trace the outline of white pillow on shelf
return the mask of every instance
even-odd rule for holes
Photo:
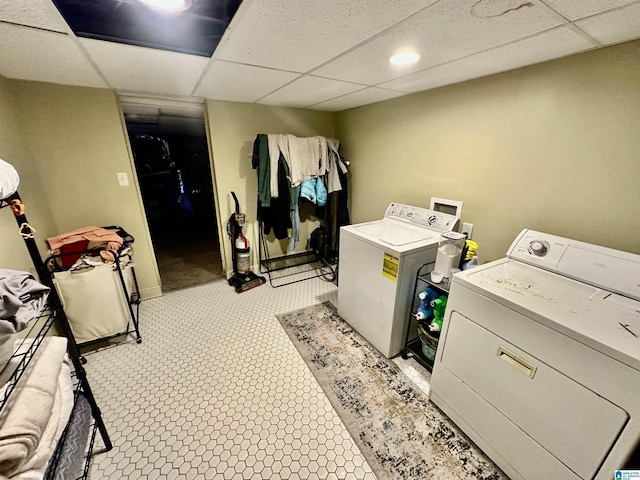
[[[19,183],[19,176],[17,172],[13,166],[4,160],[0,159],[0,199],[4,199],[8,197],[17,191]]]

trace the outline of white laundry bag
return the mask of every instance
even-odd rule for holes
[[[79,269],[56,272],[53,275],[54,284],[57,291],[77,343],[83,343],[127,332],[131,321],[129,306],[117,271],[110,264],[98,264]],[[126,267],[122,270],[128,294],[131,295],[133,284],[133,277],[131,269]]]

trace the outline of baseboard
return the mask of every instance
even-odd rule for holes
[[[160,286],[156,286],[158,287],[154,287],[140,290],[140,299],[145,300],[162,296],[162,290]]]

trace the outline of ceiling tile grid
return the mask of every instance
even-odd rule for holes
[[[30,28],[0,22],[0,75],[10,78],[91,87],[105,88],[109,87],[95,70],[69,35]]]
[[[194,91],[194,95],[217,100],[245,102],[254,102],[282,86],[298,78],[300,74],[278,70],[228,62],[219,60],[214,60]]]
[[[365,86],[307,75],[306,75],[259,100],[258,104],[277,105],[303,108],[346,94],[365,88]]]
[[[640,3],[636,2],[635,4],[608,12],[576,22],[578,27],[605,45],[623,42],[635,39],[640,37]]]
[[[336,111],[381,101],[408,93],[429,89],[640,38],[640,0],[407,0],[391,3],[386,0],[333,0],[319,1],[243,0],[212,57],[127,45],[127,39],[77,38],[51,0],[1,0],[0,5],[0,75],[11,78],[112,89],[146,95],[181,98],[195,97]],[[388,63],[390,56],[403,48],[422,55],[417,64],[397,68]],[[103,0],[93,3],[96,16],[108,5],[122,4],[125,11],[145,12],[139,0]],[[197,7],[222,11],[237,0],[208,0]]]
[[[82,44],[112,87],[121,90],[167,95],[190,96],[209,61],[208,58],[163,50],[159,50],[89,39],[78,39]]]
[[[4,0],[0,2],[0,21],[23,25],[51,31],[70,33],[70,29],[58,11],[50,0],[24,0],[14,1]]]
[[[368,87],[361,90],[328,100],[311,106],[314,110],[337,111],[379,102],[404,95],[404,92],[391,90],[375,87]]]
[[[377,84],[503,44],[558,26],[564,20],[540,2],[511,2],[515,5],[526,5],[531,3],[533,7],[514,8],[510,10],[504,5],[498,10],[474,10],[474,6],[483,2],[472,3],[467,0],[449,0],[434,5],[386,32],[365,45],[314,71],[318,75],[361,83]],[[394,68],[389,62],[390,56],[398,51],[408,49],[418,52],[422,55],[417,65],[405,68]]]
[[[540,62],[573,54],[596,47],[595,43],[576,32],[574,28],[567,26],[563,26],[525,39],[428,69],[400,79],[384,83],[382,86],[410,93],[426,90],[485,76]]]
[[[570,20],[573,21],[614,9],[637,2],[637,0],[544,0],[546,4]]]
[[[406,0],[394,2],[391,9],[387,0],[337,0],[284,2],[280,0],[254,0],[244,1],[215,54],[215,58],[302,73],[307,72],[398,22],[434,3],[437,0]]]

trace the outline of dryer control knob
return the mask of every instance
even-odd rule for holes
[[[529,245],[528,251],[532,254],[541,257],[545,256],[548,252],[549,248],[549,244],[545,241],[537,240],[533,240]]]

